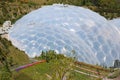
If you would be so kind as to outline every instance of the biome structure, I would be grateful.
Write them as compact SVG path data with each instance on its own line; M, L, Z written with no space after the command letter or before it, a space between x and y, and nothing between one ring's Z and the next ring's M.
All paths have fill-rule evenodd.
M58 53L61 53L67 56L71 56L75 57L80 61L92 64L97 64L110 66L112 65L114 60L119 59L120 59L120 35L119 30L116 29L115 25L113 25L107 20L103 17L101 16L97 13L85 8L69 5L58 4L54 4L54 5L43 6L43 7L33 11L24 16L20 19L14 24L9 33L9 38L12 42L13 45L20 49L24 51L31 57L39 56L40 55L42 51L53 50L54 50Z

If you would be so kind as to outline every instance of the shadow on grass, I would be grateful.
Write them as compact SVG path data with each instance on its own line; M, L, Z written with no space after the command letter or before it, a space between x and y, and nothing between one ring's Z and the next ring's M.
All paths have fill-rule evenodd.
M21 72L19 73L15 76L14 75L14 80L33 80L31 77Z

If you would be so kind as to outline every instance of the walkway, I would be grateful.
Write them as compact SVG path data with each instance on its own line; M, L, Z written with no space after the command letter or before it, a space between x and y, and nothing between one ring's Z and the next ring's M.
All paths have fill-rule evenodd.
M99 76L94 75L83 72L78 70L74 70L74 71L79 73L82 74L87 75L93 77L99 78Z

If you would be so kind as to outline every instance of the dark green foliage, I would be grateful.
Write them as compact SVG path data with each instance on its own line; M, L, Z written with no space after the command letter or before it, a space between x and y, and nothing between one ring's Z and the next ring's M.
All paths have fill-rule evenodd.
M0 71L2 72L1 76L2 75L0 78L2 80L9 80L9 79L11 75L11 73L8 65L7 56L9 52L10 51L6 48L8 48L6 43L6 45L2 44L6 42L5 41L4 39L3 41L0 37L0 61L1 65L0 66L2 66L2 69ZM2 41L4 42L2 43L1 41Z
M10 67L13 66L11 67L21 65L29 62L28 56L22 51L19 50L13 46L12 46L11 42L10 42L7 40L0 37L0 80L11 80L12 74L11 70L10 72Z
M6 40L1 38L0 36L0 61L3 65L7 66L8 62L7 64L7 55L9 54L9 50L6 48L8 48L6 43L5 42Z
M0 37L0 61L1 63L6 60L8 61L6 62L10 65L8 66L12 65L11 66L14 64L15 64L19 65L24 64L30 61L29 60L29 59L27 55L22 51L21 51L17 48L13 46L12 46L11 42L6 39L4 39Z
M42 5L38 5L32 2L26 3L28 4L24 3L20 3L19 1L17 2L12 1L14 2L3 2L5 1L1 2L0 0L0 19L1 17L0 21L0 25L1 25L7 20L13 21L11 22L13 23L24 15L31 11L32 10L33 10L40 7Z
M118 0L46 0L38 1L40 0L35 1L37 0L33 1L35 0L31 1L31 0L26 3L20 3L20 1L14 2L14 0L6 0L7 1L11 1L9 2L5 2L5 0L3 0L3 2L0 2L0 17L1 17L0 21L0 25L1 25L5 22L3 21L9 20L13 21L11 22L13 23L24 15L28 13L32 10L39 8L43 5L48 5L56 3L68 4L73 5L80 6L84 6L89 8L92 9L92 10L97 12L104 16L108 19L112 19L118 17L120 17L120 1ZM4 13L8 13L9 14L4 14Z
M16 0L0 0L2 1L13 2Z
M6 65L3 65L2 69L0 71L1 71L0 76L0 80L11 80L12 79L11 76L12 78L12 73L9 68L8 63L4 64Z
M11 66L15 65L13 63L13 57L8 57L8 62L10 66Z
M44 52L43 50L40 57L38 58L43 59L44 59L48 62L52 60L55 60L64 58L64 55L60 54L57 54L54 50L51 50L47 51Z

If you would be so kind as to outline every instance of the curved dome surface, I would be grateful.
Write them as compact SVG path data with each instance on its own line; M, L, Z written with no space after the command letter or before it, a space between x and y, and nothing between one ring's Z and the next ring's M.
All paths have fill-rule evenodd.
M120 32L120 18L115 19L111 20L108 22L116 26L116 30L117 28Z
M85 8L68 5L56 4L49 6L45 6L37 10L31 12L20 19L15 23L9 33L9 37L13 44L14 45L20 49L25 51L30 57L34 57L35 56L40 55L41 51L44 50L51 50L49 49L55 50L59 53L63 53L66 55L71 56L76 56L78 60L92 64L111 65L112 65L114 59L120 59L120 35L119 35L117 30L111 25L108 22L105 18L94 12L90 10ZM73 49L74 50L76 54L74 55L72 53Z

